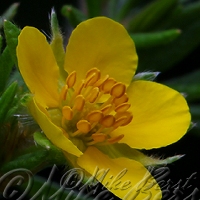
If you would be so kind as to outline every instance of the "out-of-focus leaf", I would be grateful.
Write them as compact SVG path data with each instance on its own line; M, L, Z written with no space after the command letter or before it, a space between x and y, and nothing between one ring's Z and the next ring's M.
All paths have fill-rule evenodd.
M19 168L20 165L20 168L23 168L31 170L35 170L46 161L45 159L48 155L48 151L43 149L35 149L33 152L19 156L20 157L17 157L11 161L6 163L0 168L0 172L3 173L5 173L11 170Z
M17 64L16 49L18 42L18 37L20 33L20 29L12 23L9 21L5 21L4 24L4 30L6 38L6 42L10 53L13 61L14 61L15 65L17 66L18 62Z
M15 3L13 4L4 12L0 18L0 28L2 28L4 21L5 20L10 20L16 15L18 7L19 7L19 3Z
M0 55L1 55L2 43L2 36L0 34Z
M196 21L199 19L200 7L200 2L194 2L196 3L191 3L186 6L181 5L177 6L175 10L163 20L163 22L157 25L157 29L168 29L171 27L176 27L182 30L188 29L187 28L188 26L195 21Z
M171 29L173 30L162 31L158 32L146 33L130 34L131 37L134 41L137 49L138 49L153 47L168 44L168 43L173 41L175 39L180 35L181 31L177 29Z
M87 9L88 17L90 18L98 16L102 15L101 14L101 8L102 0L94 0L96 1L92 0L86 0Z
M0 98L0 124L2 124L5 119L6 115L9 110L14 99L14 97L16 94L17 86L18 86L16 82L14 82L14 83L10 85L2 95Z
M197 70L193 72L184 76L170 80L165 82L165 84L171 87L182 93L185 93L187 97L187 100L190 101L200 99L200 85L199 80L200 74L200 70Z
M182 30L182 33L177 39L163 47L157 47L146 49L138 49L137 53L138 53L140 60L139 65L139 69L143 71L148 67L148 70L155 70L162 71L162 72L170 68L182 59L187 55L200 44L200 39L199 35L200 31L200 22L199 18L195 21L191 22L185 30Z
M171 10L175 9L178 4L178 0L156 0L148 5L140 12L129 22L128 28L129 32L143 32L151 30L158 24L160 23L160 21L164 19L166 15L168 15L173 11Z
M117 21L118 19L117 20L116 16L118 12L118 9L120 2L119 0L109 0L108 3L107 7L108 11L108 15L107 16Z
M67 18L72 26L73 27L75 28L78 24L87 19L87 18L81 11L74 7L70 5L67 5L63 6L61 11L63 15L63 16L67 17Z
M126 17L134 7L135 7L139 4L145 1L143 0L123 0L123 4L120 9L119 13L117 14L117 18L119 21Z
M191 105L190 106L190 110L192 117L194 121L198 119L200 119L200 105L195 104L197 105L193 104Z
M13 66L14 66L14 63L11 57L11 55L9 51L8 46L4 49L4 50L2 54L0 56L0 94L2 93L5 87L9 77L11 71Z

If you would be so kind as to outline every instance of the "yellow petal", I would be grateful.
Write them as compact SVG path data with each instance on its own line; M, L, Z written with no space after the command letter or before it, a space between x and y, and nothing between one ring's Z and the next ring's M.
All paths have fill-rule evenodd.
M127 93L130 99L131 107L130 109L133 115L133 119L131 123L124 127L118 129L112 134L125 134L124 138L119 142L126 143L133 148L144 149L142 148L148 149L161 147L166 146L177 141L186 133L189 126L191 118L188 106L186 101L182 95L176 91L166 86L154 82L146 81L134 81L130 86Z
M135 72L137 65L138 60L134 44L132 40L123 26L116 22L110 19L103 17L97 17L80 23L72 33L66 51L65 63L64 67L67 72L77 71L77 76L78 80L83 79L87 71L92 68L97 68L102 72L102 76L109 75L117 80L126 84L130 84L132 78Z
M78 156L82 155L82 153L67 137L66 133L64 133L62 129L57 126L53 123L51 121L44 109L36 103L34 99L28 105L30 112L41 128L49 140L55 145L61 149L67 152L76 156Z
M25 27L21 32L18 39L17 54L19 69L26 83L30 90L34 95L35 99L44 107L55 107L58 105L58 101L59 97L57 89L59 72L54 55L51 48L46 39L46 38L40 31L33 27Z
M101 182L107 189L120 198L125 200L129 200L136 199L134 200L151 199L160 200L162 195L159 187L157 183L145 167L142 166L139 162L122 157L122 158L111 159L107 156L99 151L96 147L89 147L83 155L77 159L78 161L78 165L83 168Z

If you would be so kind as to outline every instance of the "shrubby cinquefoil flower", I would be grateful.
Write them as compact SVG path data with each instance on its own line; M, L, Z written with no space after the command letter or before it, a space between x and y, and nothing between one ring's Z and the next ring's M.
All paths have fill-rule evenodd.
M121 198L131 199L135 194L139 200L151 195L156 199L161 199L160 189L151 175L141 163L131 158L132 149L150 149L166 146L179 140L186 132L190 123L190 113L184 97L176 91L166 86L150 81L131 81L136 70L138 59L133 41L122 25L110 19L103 17L97 17L83 22L75 28L68 42L63 69L68 73L65 83L61 78L60 71L51 47L42 33L33 27L25 27L21 32L17 49L18 62L20 71L33 96L32 100L28 105L31 113L49 140L63 151L66 156L75 166L85 169L88 173L93 174L95 167L102 169L110 169L104 178L98 177L107 188L116 195ZM110 188L109 183L124 169L128 169L120 178L121 182ZM154 182L155 186L145 190L137 189L142 186L141 179L145 182Z

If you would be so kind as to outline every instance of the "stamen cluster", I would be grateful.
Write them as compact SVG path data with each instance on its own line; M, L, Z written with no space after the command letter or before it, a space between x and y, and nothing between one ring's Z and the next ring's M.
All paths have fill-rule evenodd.
M130 123L133 117L131 113L127 110L132 106L128 102L128 97L126 93L126 87L123 83L119 82L112 78L108 75L101 77L100 71L96 68L91 68L86 74L85 79L79 82L76 81L76 72L74 71L70 73L66 80L66 83L62 89L61 93L62 111L62 125L65 130L69 133L71 137L80 137L87 145L102 144L110 144L115 143L122 139L125 136L122 134L115 137L111 137L110 133L119 127L124 126Z

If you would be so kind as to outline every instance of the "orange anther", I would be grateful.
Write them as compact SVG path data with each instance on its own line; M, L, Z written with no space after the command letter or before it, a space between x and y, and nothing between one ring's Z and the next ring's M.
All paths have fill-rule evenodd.
M127 118L121 126L125 126L131 122L133 118L133 116L131 112L127 111L121 113L120 112L116 113L116 115L115 116L117 120L121 118L122 117L126 116Z
M85 97L84 99L83 95L80 95L76 96L74 103L73 110L75 109L76 110L80 111L84 108L85 102Z
M102 89L105 93L109 93L111 89L116 82L115 79L111 78L108 78L102 85Z
M119 105L115 108L116 113L117 112L125 112L126 111L130 108L131 104L127 103L123 103Z
M76 127L77 125L77 129L83 133L88 133L91 129L91 124L86 120L81 120L77 123Z
M101 120L101 124L105 127L107 128L112 127L115 122L115 117L112 115L107 115Z
M119 98L114 98L113 102L115 105L116 106L117 106L128 101L128 97L126 93L124 95Z
M119 98L124 95L124 94L126 90L126 86L123 84L119 82L117 83L115 83L112 87L110 93L111 95L117 98Z
M123 125L127 120L129 118L127 116L123 116L119 118L115 121L115 122L113 126L115 128L116 128Z
M92 85L98 81L101 75L100 72L101 71L96 68L93 68L91 69L87 72L86 77L85 86Z
M72 109L68 106L64 106L62 109L62 113L63 117L67 120L71 120L73 117L73 113Z
M113 137L109 139L107 139L107 143L108 142L111 144L119 142L124 136L123 134L115 137Z
M66 80L66 84L67 84L69 88L72 88L74 85L76 81L76 71L73 71L73 72L69 74Z
M112 105L110 104L107 105L100 110L102 111L104 115L108 114L112 109Z
M76 96L77 95L81 94L81 92L84 86L84 80L82 80L80 84L78 86L75 91Z
M88 100L90 103L94 103L97 98L98 98L99 93L99 89L100 88L96 87L92 89L90 94L88 98Z
M92 134L92 139L96 142L102 142L106 140L107 139L107 135L106 135L102 133L94 133L96 134Z
M109 75L106 75L105 77L98 80L94 85L94 87L100 87L109 77Z
M62 89L60 95L62 100L66 100L67 97L68 87L66 84Z
M87 120L91 122L99 122L103 117L103 113L99 110L93 110L95 111L91 111L87 116Z

